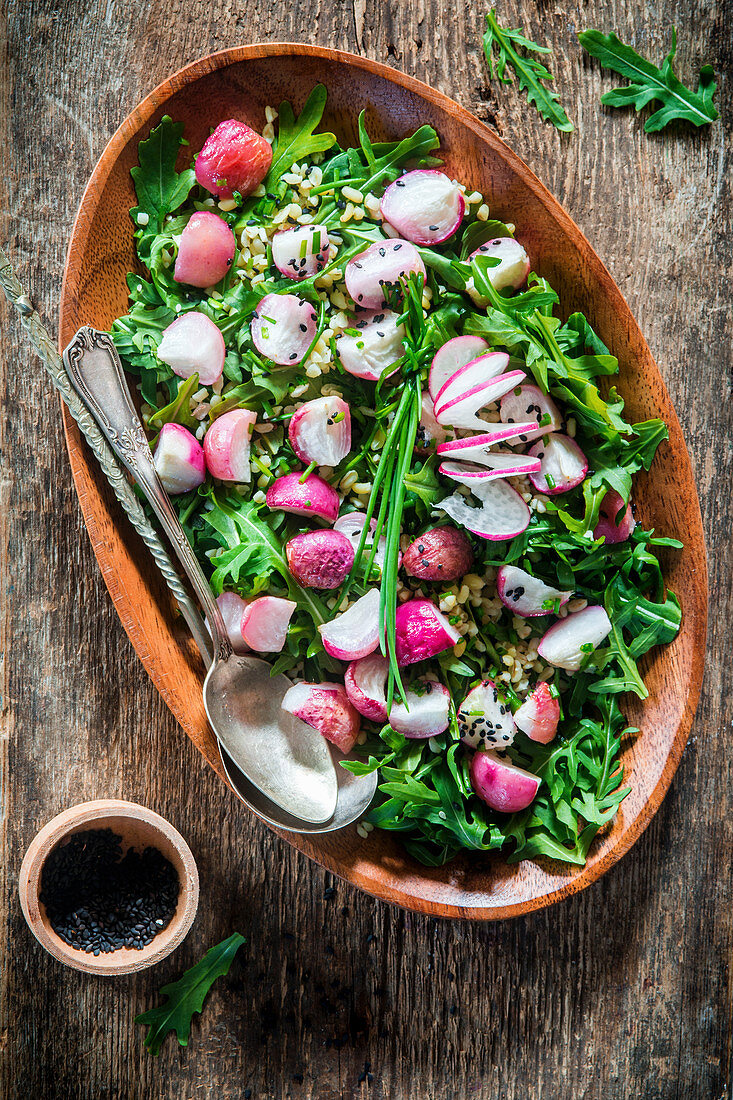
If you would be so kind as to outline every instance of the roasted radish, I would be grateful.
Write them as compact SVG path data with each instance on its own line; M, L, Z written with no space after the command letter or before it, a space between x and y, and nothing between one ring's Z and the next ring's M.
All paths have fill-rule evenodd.
M349 753L355 745L360 729L360 716L350 702L343 685L332 683L309 684L305 683L297 683L286 692L281 704L282 708L317 730L343 753Z
M404 666L428 659L455 645L461 638L459 633L431 601L424 599L413 599L397 606L395 624L396 632L396 653L398 664Z
M154 458L154 464L159 477L167 493L173 495L187 492L201 485L205 479L206 469L204 451L199 442L185 427L175 423L166 423L162 427L158 437Z
M515 726L509 705L500 697L495 682L489 679L482 682L469 692L457 712L457 722L463 743L473 748L482 749L488 747L505 748L512 744L515 736Z
M345 271L345 281L348 292L357 306L370 310L378 310L387 305L388 299L395 293L402 294L402 280L414 272L425 275L425 266L416 248L407 240L394 239L376 242L347 263Z
M486 384L504 373L509 365L510 359L505 352L487 352L461 366L445 381L436 394L434 400L437 415L443 406L474 391L476 387Z
M315 463L319 465L335 466L349 453L351 446L351 417L349 405L339 397L327 396L307 402L297 409L290 421L288 431L289 440L298 458L306 464Z
M463 576L470 570L474 556L470 541L464 533L448 525L429 530L415 539L404 553L402 564L407 574L420 580L450 582Z
M433 737L442 733L448 728L451 698L448 689L438 681L419 681L419 691L407 688L405 702L395 702L389 714L389 722L393 729L401 733L407 738L413 739Z
M227 591L220 594L216 600L223 618L229 640L235 653L240 655L249 652L249 647L243 638L242 629L243 617L248 604L242 597L232 591Z
M334 522L334 530L344 534L353 546L355 552L358 548L366 519L366 514L356 511L341 516ZM370 530L365 541L364 554L364 563L369 558L373 545L373 534L377 527L376 519L371 519L370 524ZM386 546L386 539L383 535L379 541L377 550L373 561L381 570L384 565Z
M243 197L250 195L266 176L272 160L272 150L268 142L258 133L238 120L230 119L221 122L207 139L196 159L195 172L197 182L214 195L224 199L231 199L236 191Z
M471 492L481 503L480 507L471 506L460 493L456 493L435 505L435 510L443 511L457 523L479 537L492 541L501 541L515 537L523 532L529 526L530 512L520 494L503 480L492 480L482 483L470 484Z
M617 544L627 540L635 528L635 522L630 503L625 506L622 497L614 490L608 490L603 498L600 508L600 517L593 531L594 539L605 538L606 544Z
M556 735L560 714L560 706L558 698L554 697L547 683L541 682L522 704L514 714L514 724L532 740L539 743L546 744L553 740Z
M285 547L286 557L290 572L302 586L329 589L337 588L348 575L354 560L354 550L350 541L342 534L334 530L315 530L297 535L288 541Z
M504 759L494 752L476 752L472 758L469 771L473 791L496 812L513 813L526 809L534 800L541 781L537 776L512 764L509 759Z
M521 382L526 375L518 370L499 375L462 393L452 392L456 394L441 405L436 404L436 418L440 424L459 428L484 430L487 423L475 415L486 406L498 400L501 396Z
M221 331L206 315L194 310L179 317L164 330L157 351L158 358L170 366L177 376L186 379L197 372L201 385L210 386L220 378L223 370L226 352L225 344Z
M312 473L302 480L302 473L295 472L278 477L266 491L266 505L273 510L280 510L297 515L320 518L330 523L334 522L338 514L340 499L338 493L323 479Z
M554 433L541 439L530 449L529 454L541 460L540 472L529 472L530 479L535 489L539 492L551 495L565 493L578 486L584 480L588 470L587 459L577 443L570 437Z
M352 661L365 657L374 651L379 643L379 612L380 596L379 589L373 588L330 622L318 627L324 648L328 654L341 660Z
M453 338L445 343L436 353L432 361L428 377L428 387L430 395L434 400L440 390L452 375L462 367L479 357L488 350L488 344L481 336L466 335Z
M461 224L465 210L465 201L459 187L442 172L431 169L418 169L406 173L387 187L381 201L381 215L403 238L420 245L429 245L438 243L453 235Z
M562 416L557 406L550 396L545 394L536 385L526 384L512 390L501 399L500 414L502 422L509 425L520 426L524 429L519 437L520 442L526 442L558 430L562 427ZM533 426L527 430L526 426L530 421Z
M262 596L247 604L244 610L241 625L241 631L244 642L253 650L266 653L281 652L285 644L289 622L297 606L295 602L280 597Z
M469 257L469 262L481 256L500 260L499 265L488 268L486 273L489 281L495 290L518 289L525 283L530 270L530 263L528 255L520 243L511 237L495 238L479 246Z
M252 426L256 420L256 412L244 409L235 409L223 414L213 421L204 438L204 449L207 467L212 476L227 481L249 483L251 477L250 454L250 442Z
M599 605L591 605L558 621L544 634L537 648L540 656L551 665L571 671L579 670L583 662L609 634L612 627L606 611Z
M314 224L300 226L280 231L274 235L271 242L273 262L281 273L288 278L295 280L316 276L325 267L329 257L329 241L327 229L323 225Z
M235 255L236 244L233 232L227 224L215 214L207 211L200 211L193 214L182 233L174 269L174 281L202 288L210 287L220 282L230 269Z
M550 586L517 566L504 564L499 568L496 579L497 593L504 606L517 615L523 617L536 617L555 613L570 599L573 593L569 591L562 591Z
M386 687L389 665L389 661L381 653L375 652L349 664L344 677L346 692L353 706L365 717L377 722L383 723L387 721Z
M391 369L404 355L404 326L398 323L399 315L388 308L371 312L353 320L352 329L339 336L336 343L337 352L344 369L349 373L364 380L377 382L385 371L393 373Z
M272 294L263 297L256 308L255 315L250 325L250 331L254 345L262 355L278 365L293 365L302 361L315 337L317 329L316 311L307 300L294 294Z

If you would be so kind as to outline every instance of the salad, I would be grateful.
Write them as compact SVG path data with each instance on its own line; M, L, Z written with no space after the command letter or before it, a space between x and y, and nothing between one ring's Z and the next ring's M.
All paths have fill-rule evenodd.
M619 697L648 695L638 662L653 646L673 640L682 622L679 601L665 586L656 548L682 545L638 526L632 508L634 474L650 465L667 432L662 420L628 423L623 399L607 381L619 364L580 312L560 321L558 298L509 224L491 218L490 198L441 172L437 133L426 124L398 142L372 142L361 112L356 146L342 147L333 133L318 132L327 92L317 85L297 118L289 102L268 109L262 135L234 118L219 123L193 157L179 124L166 117L140 145L133 219L140 268L128 276L130 308L111 328L115 345L137 385L158 471L211 583L236 652L257 651L294 681L282 704L350 756L340 763L358 775L379 769L379 796L358 829L365 838L373 827L397 832L409 853L427 865L441 865L461 851L502 850L510 861L546 856L579 866L626 794L619 758L622 739L639 733L625 725Z

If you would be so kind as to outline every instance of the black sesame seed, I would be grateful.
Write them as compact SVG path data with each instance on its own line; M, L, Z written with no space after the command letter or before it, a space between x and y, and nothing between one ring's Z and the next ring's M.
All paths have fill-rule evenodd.
M403 244L399 243L394 245L393 250L395 252L401 249Z
M290 361L293 361L297 359L297 353L291 353L289 357Z
M307 325L301 323L299 327L302 332L307 332Z
M428 227L430 232L435 232L439 230L439 226L435 225L431 225Z

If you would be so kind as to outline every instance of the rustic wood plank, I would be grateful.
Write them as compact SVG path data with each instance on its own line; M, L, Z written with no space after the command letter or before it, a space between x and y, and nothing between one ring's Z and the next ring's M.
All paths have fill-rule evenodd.
M195 8L178 0L107 0L96 3L9 0L0 110L4 172L3 232L23 276L53 327L66 242L84 181L119 119L170 70L204 52L256 39L310 41L356 50L424 78L492 123L569 209L611 270L643 327L677 405L697 469L710 552L712 609L706 689L693 736L664 807L633 851L595 887L554 909L501 926L457 925L401 913L334 881L251 820L208 770L156 695L120 629L90 550L73 493L55 402L14 321L3 311L0 581L4 653L1 744L3 941L0 1096L96 1100L104 1098L258 1097L490 1098L717 1098L727 1094L731 1037L731 757L726 739L733 721L728 637L733 610L728 550L731 531L730 275L731 263L729 4L671 0L643 8L604 0L568 5L517 0L502 7L502 18L555 47L555 79L579 132L569 138L541 125L516 90L487 84L479 48L483 5L424 0L367 5L360 0L304 0L296 7L215 1ZM203 904L190 938L157 972L106 982L67 972L39 950L22 921L15 888L22 853L35 831L59 809L101 794L137 799L168 817L188 838L200 865ZM573 32L592 25L612 30L661 59L673 24L680 30L679 72L690 79L705 60L727 75L719 94L723 121L701 133L677 128L663 136L645 136L639 119L597 105L612 80L580 54ZM157 1061L147 1055L132 1017L152 1003L156 989L236 927L249 938L241 957L213 994L185 1052L169 1042Z

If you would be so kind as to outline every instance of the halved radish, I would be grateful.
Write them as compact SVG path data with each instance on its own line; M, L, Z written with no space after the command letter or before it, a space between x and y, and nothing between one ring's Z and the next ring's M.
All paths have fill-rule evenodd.
M337 588L347 576L353 564L354 558L354 550L350 541L342 534L332 529L310 531L295 536L286 543L285 550L289 571L302 586L329 589Z
M232 265L236 248L235 236L228 224L215 214L208 211L198 211L192 215L182 233L174 269L174 281L202 288L213 286L222 280Z
M505 564L499 568L496 579L497 593L502 603L513 613L522 617L537 617L554 613L570 599L573 593L568 591L562 591L550 586L517 566Z
M355 745L360 729L360 716L350 702L343 685L332 683L309 684L305 683L297 683L286 692L281 703L282 708L319 731L324 737L344 753L350 752Z
M594 540L604 537L607 544L616 544L626 541L634 530L636 523L631 508L631 503L625 506L621 497L615 490L608 490L603 498L600 508L600 517L593 531Z
M336 345L339 358L345 370L356 377L375 382L404 355L404 325L398 324L399 314L384 308L353 319L352 328L359 331L356 335L346 332L337 338Z
M431 169L418 169L406 173L387 187L382 197L380 206L382 217L396 229L402 237L419 245L431 245L445 240L458 230L465 212L465 200L457 184L442 172Z
M301 481L302 473L294 472L277 478L266 491L266 505L273 510L277 509L293 514L321 518L332 524L337 517L340 501L338 493L323 479L314 474L309 474L305 481Z
M252 649L261 652L281 652L286 640L289 622L297 606L295 602L279 597L261 596L246 605L241 622L241 631L244 642Z
M422 453L430 449L432 443L438 444L446 441L448 433L445 428L438 424L434 414L434 403L428 392L424 391L421 396L421 413L415 445L416 450Z
M491 465L492 455L498 452L491 452L490 448L503 442L511 442L517 438L528 425L520 424L504 425L491 426L491 430L482 434L454 440L442 444L437 447L437 453L445 458L474 462L480 464Z
M541 782L539 777L511 763L510 759L503 759L494 752L476 752L472 758L469 771L472 786L476 794L496 812L513 813L526 809L534 800Z
M271 242L273 262L281 273L288 278L297 280L317 275L326 266L329 256L329 237L325 227L317 224L310 224L280 231L274 235Z
M428 659L453 646L461 639L461 635L431 601L426 599L413 599L397 606L395 619L396 637L395 643L398 665L404 666Z
M401 279L415 272L425 275L425 266L416 248L407 240L394 239L376 242L347 263L345 271L345 281L348 292L357 306L370 310L378 310L387 304L387 300L394 291L402 292Z
M479 537L492 541L502 541L519 535L529 526L530 512L525 502L517 491L501 479L470 485L472 493L481 503L481 507L469 506L462 494L456 493L433 506L435 510L443 511L455 521Z
M351 543L355 551L359 545L366 517L362 512L354 511L338 517L334 524L333 529L345 535ZM383 535L379 541L374 561L381 571L384 565L386 546L386 539ZM364 553L367 559L370 554L373 544L373 534L376 529L376 519L371 519L370 524L370 532L365 543ZM398 557L398 566L401 559L401 553Z
M301 362L316 335L317 327L316 313L310 302L293 294L268 294L259 302L250 325L250 331L254 345L262 355L279 365L291 365Z
M213 194L225 199L232 199L235 190L245 198L265 179L272 160L272 148L265 138L241 121L230 119L221 122L207 139L196 159L195 172L197 182Z
M562 414L551 397L545 394L536 385L526 384L513 389L502 398L500 406L500 416L503 423L524 427L528 421L533 423L531 429L524 431L520 437L523 443L556 431L562 427Z
M558 698L554 697L547 683L541 681L514 714L514 724L532 740L542 744L546 744L553 740L556 735L560 714L560 706Z
M244 654L249 652L249 647L242 636L242 626L244 613L249 603L240 596L232 591L224 591L217 597L216 602L221 612L230 642L236 654Z
M162 338L157 350L157 357L172 368L175 374L185 379L197 372L201 385L210 386L220 378L223 370L226 352L225 344L221 331L205 314L194 310L180 316L163 331Z
M288 431L289 440L297 456L306 464L314 462L320 465L335 466L349 453L351 446L351 416L349 404L337 396L326 396L307 402L297 409L290 421Z
M389 722L393 729L410 739L428 738L441 734L448 728L451 698L448 689L442 684L432 680L420 681L421 689L419 693L412 689L406 689L406 702L395 702L389 714Z
M471 690L462 703L457 713L457 722L463 743L473 748L482 749L487 747L506 748L514 742L515 726L510 706L500 698L498 690L494 681L487 679Z
M386 701L386 684L389 666L389 660L380 653L375 652L348 665L344 678L346 692L353 706L365 717L377 722L386 722L388 717Z
M541 439L530 449L529 454L541 459L541 467L539 472L530 472L529 477L535 489L540 492L551 495L560 494L569 491L583 482L588 470L588 462L582 450L574 440L567 436L554 433Z
M208 470L214 477L227 481L249 483L251 478L250 453L251 429L256 420L256 412L245 409L235 409L223 414L212 423L204 437L204 451Z
M413 541L405 552L402 564L405 571L409 576L430 581L442 581L448 583L465 575L471 568L474 558L472 546L465 533L449 525L429 529Z
M379 643L379 613L380 591L374 587L342 613L329 622L318 627L326 652L340 660L353 661L367 656L374 651Z
M571 671L577 671L586 657L607 637L611 630L611 624L605 609L599 605L591 605L555 623L543 636L537 648L540 656L551 665Z
M530 271L530 261L527 253L518 241L510 237L503 237L494 239L479 246L469 257L469 262L479 257L495 258L500 260L499 265L488 269L487 278L495 290L517 289L523 285Z
M458 368L442 385L435 396L436 415L442 407L451 401L464 396L479 386L491 381L504 373L509 365L510 358L505 352L486 352Z
M477 385L467 392L456 396L440 405L436 405L436 418L440 424L447 425L457 428L485 430L487 424L476 415L481 409L497 400L524 379L524 372L516 370L498 376L482 384Z
M452 461L442 463L438 469L445 476L461 482L471 488L476 484L481 484L496 479L529 474L538 470L538 459L525 455L502 451L486 453L483 465Z
M480 336L465 335L450 339L437 351L432 361L428 377L428 387L430 395L434 400L440 390L450 377L458 370L481 355L488 350L488 343Z
M183 426L175 423L166 423L161 427L154 455L154 464L159 477L167 493L173 495L190 491L203 483L206 475L206 468L203 448L193 435Z

